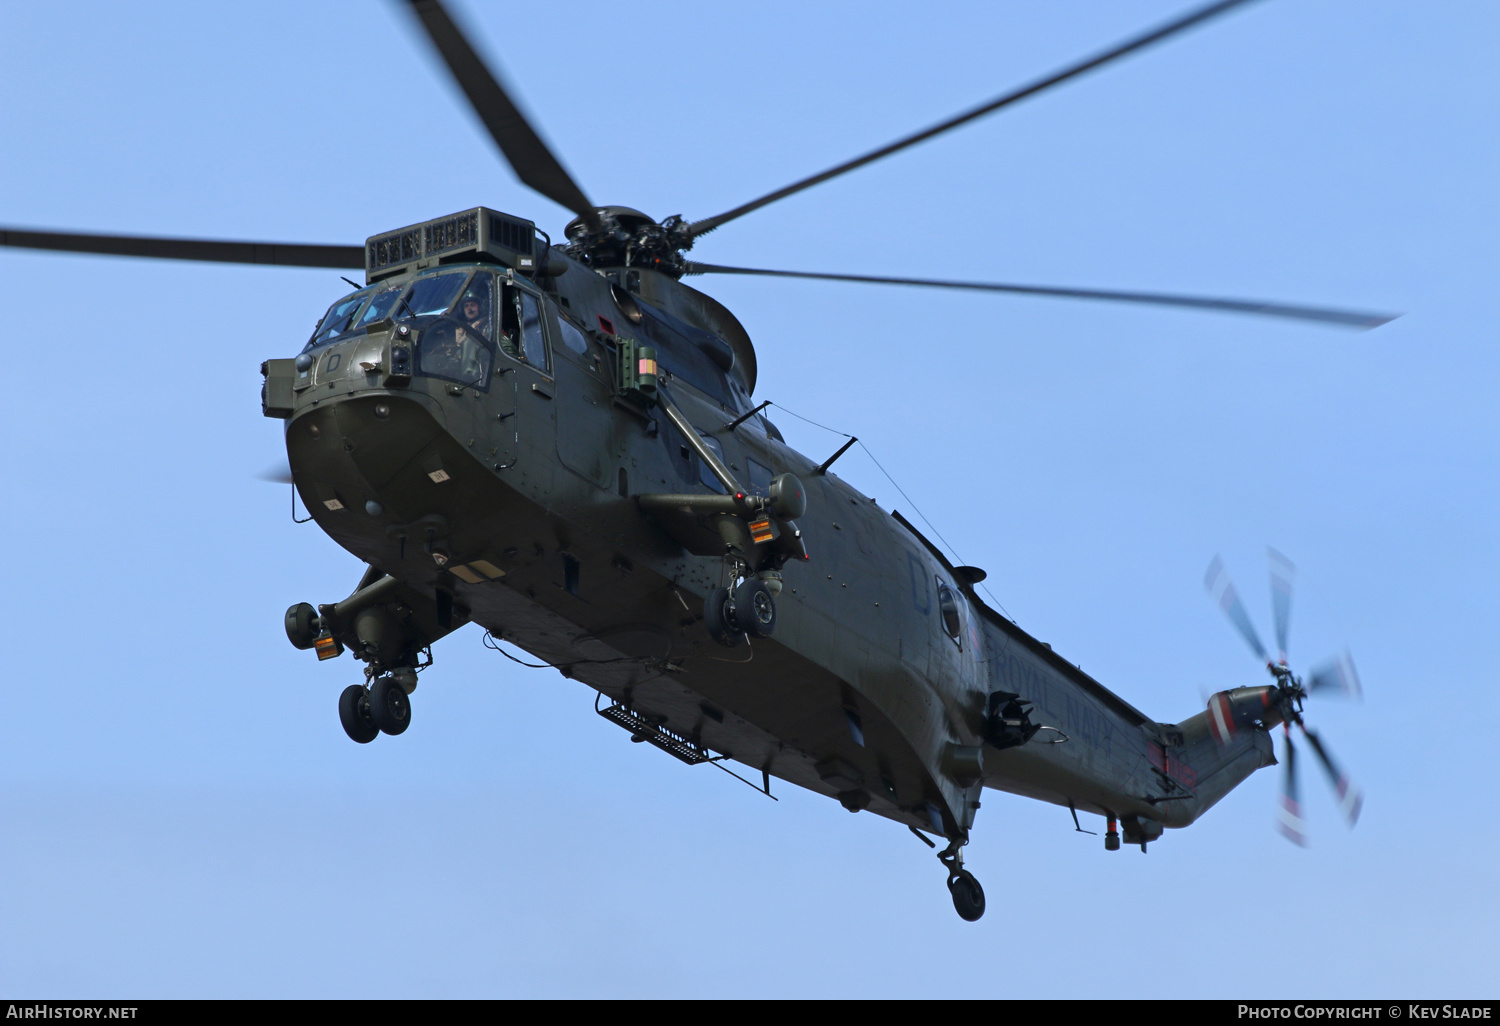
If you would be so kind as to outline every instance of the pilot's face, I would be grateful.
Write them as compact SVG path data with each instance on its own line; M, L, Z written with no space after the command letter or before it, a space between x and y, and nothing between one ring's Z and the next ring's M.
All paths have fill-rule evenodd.
M479 302L473 300L467 300L463 305L463 315L466 320L473 321L478 319L480 310Z

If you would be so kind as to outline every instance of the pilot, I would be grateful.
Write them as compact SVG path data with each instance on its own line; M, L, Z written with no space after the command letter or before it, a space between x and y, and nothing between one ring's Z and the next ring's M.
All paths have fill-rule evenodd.
M461 319L465 325L480 337L488 335L487 329L484 297L476 290L472 290L464 296L460 308Z

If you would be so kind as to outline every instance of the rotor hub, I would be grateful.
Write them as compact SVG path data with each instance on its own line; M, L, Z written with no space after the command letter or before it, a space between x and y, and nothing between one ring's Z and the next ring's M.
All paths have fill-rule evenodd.
M680 279L688 267L682 253L691 248L694 240L687 224L680 215L672 215L659 223L640 211L622 206L596 207L598 226L591 229L583 217L576 217L566 225L564 233L569 241L565 249L570 257L592 268L621 267L643 267Z

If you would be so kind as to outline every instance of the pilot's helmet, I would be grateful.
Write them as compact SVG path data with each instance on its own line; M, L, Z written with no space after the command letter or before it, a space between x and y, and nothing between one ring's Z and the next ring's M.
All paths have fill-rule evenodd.
M484 313L487 303L487 297L483 295L481 291L471 289L465 293L460 302L459 307L461 312L470 303L477 304L480 313Z

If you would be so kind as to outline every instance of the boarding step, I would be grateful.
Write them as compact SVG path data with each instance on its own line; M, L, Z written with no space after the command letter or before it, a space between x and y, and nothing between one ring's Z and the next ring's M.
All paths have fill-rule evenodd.
M713 760L708 751L691 740L647 719L624 705L612 702L609 706L598 710L600 715L630 732L633 741L650 743L690 766Z

